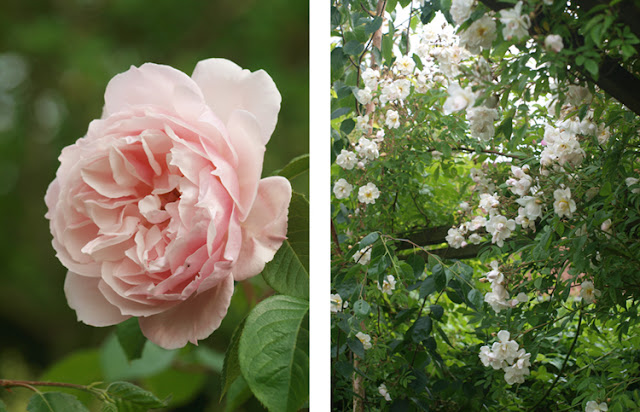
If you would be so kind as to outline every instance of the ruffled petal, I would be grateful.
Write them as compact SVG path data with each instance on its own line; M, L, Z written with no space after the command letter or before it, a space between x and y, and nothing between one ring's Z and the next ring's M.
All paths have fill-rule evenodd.
M240 213L239 217L242 221L247 215L255 198L262 170L265 148L264 144L260 141L260 129L255 117L251 113L241 110L236 110L231 115L229 120L228 129L231 142L238 156L238 165L236 170L239 192L239 198L236 200Z
M258 193L252 208L247 218L242 225L242 245L238 259L234 267L234 277L236 281L243 280L256 275L262 271L266 263L271 260L286 238L288 210L291 198L291 187L289 181L282 177L276 176L263 179L259 182Z
M191 297L182 303L164 312L152 316L139 318L140 327L144 335L154 343L166 349L174 349L183 347L189 342L196 344L198 340L206 338L218 328L226 314L234 289L233 280L230 275L215 287Z
M194 71L192 77L201 89L206 101L217 117L227 124L232 113L237 109L249 111L256 117L260 125L262 142L266 144L274 130L277 122L277 116L280 109L281 97L275 84L271 78L265 71L261 70L254 72L244 69L229 60L212 58L198 62Z
M108 84L105 93L105 104L103 114L103 119L131 106L144 105L159 107L175 113L185 119L196 120L206 108L202 93L192 79L182 72L169 66L150 63L146 63L138 68L133 66L126 72L116 75Z
M124 316L117 307L108 302L99 290L98 286L101 279L91 277L81 276L72 272L68 272L64 284L64 289L69 306L75 310L79 321L92 326L108 326L117 324L129 318L129 316Z

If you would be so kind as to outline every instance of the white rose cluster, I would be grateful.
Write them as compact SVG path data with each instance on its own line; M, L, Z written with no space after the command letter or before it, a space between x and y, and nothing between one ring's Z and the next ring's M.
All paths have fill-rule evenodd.
M599 403L596 401L591 400L586 403L585 408L585 412L604 412L608 411L608 406L606 402L603 402Z
M388 392L386 385L383 382L378 388L378 390L381 396L388 402L392 400Z
M510 333L505 330L501 330L497 335L500 342L495 342L491 347L483 345L480 349L479 358L485 367L491 366L495 370L502 369L505 373L504 377L507 384L511 385L524 382L524 378L530 374L529 366L531 366L530 359L531 354L526 352L524 348L519 348L518 343L510 339Z
M472 107L467 110L467 118L470 123L470 130L472 137L473 137L485 142L491 140L495 134L494 122L499 118L498 113L496 109L490 108L483 106L479 106L477 107Z
M363 203L370 204L374 204L376 200L380 195L380 192L374 183L369 182L364 186L360 186L358 193L358 200Z
M530 17L526 14L522 14L522 1L519 1L513 8L500 11L500 22L504 25L502 33L504 38L507 40L524 38L528 36L528 30L531 24Z
M564 189L556 189L554 192L554 212L560 217L564 217L571 218L572 214L576 211L576 205L575 201L571 197L571 192L569 188Z
M462 24L465 21L471 16L471 9L475 0L452 0L450 11L450 13L453 18L455 23L458 25Z
M496 243L500 247L504 246L504 241L511 236L511 232L515 230L515 221L504 216L498 214L490 217L486 224L486 231L492 235L492 243Z
M362 332L358 332L355 337L363 344L363 348L366 350L371 349L372 347L371 339L370 335L366 334Z
M529 191L533 183L533 179L528 173L530 169L528 165L524 165L522 168L515 166L511 166L511 171L513 175L513 178L509 178L506 182L507 185L511 191L513 193L519 196L525 196Z
M496 189L495 184L488 178L486 176L482 170L473 167L470 171L470 176L473 182L477 184L474 190L478 191L480 193L494 192Z
M336 158L336 164L342 168L348 170L352 170L356 166L357 162L357 155L353 152L348 150L342 149L340 154Z
M476 97L470 86L463 89L457 82L452 82L447 89L449 95L445 101L443 108L443 113L446 115L462 110L468 107L473 107Z
M396 282L395 277L392 275L387 275L383 281L383 283L381 286L378 282L378 289L384 293L390 296L393 292L394 289L395 291Z
M490 264L492 270L487 273L485 279L490 282L492 290L485 295L484 301L491 306L493 310L497 313L504 309L515 307L519 303L524 303L529 299L525 293L519 293L515 299L509 300L510 296L506 288L506 280L503 273L499 270L499 262L493 260Z
M440 71L446 78L452 79L460 74L459 66L461 62L469 57L471 53L465 48L454 44L452 45L433 50L432 53L437 59Z
M343 300L339 294L331 294L330 296L331 304L330 309L332 313L342 312L343 310L344 309L348 307L348 302Z
M579 165L585 157L585 152L580 146L576 135L568 130L558 129L547 125L544 135L544 142L545 146L541 154L540 161L541 165L546 168L553 166L556 171L563 171L562 165L568 164L574 167Z
M484 14L484 16L472 23L460 36L460 45L466 48L470 52L477 55L484 49L490 49L493 42L497 37L496 30L496 22L490 17Z
M453 227L448 230L448 234L445 238L450 247L457 249L467 246L468 243L479 244L484 240L481 234L475 233L481 229L485 228L487 220L482 216L474 216L471 220L461 224L457 227ZM471 211L470 207L467 211ZM468 238L464 237L468 234Z
M347 182L344 178L340 178L334 185L333 192L337 199L343 199L348 198L353 188L353 186Z
M627 187L636 186L640 181L640 179L632 177L629 177L625 179L625 183ZM638 187L636 188L631 189L632 194L633 193L636 194L640 193L640 187Z
M378 146L375 142L364 137L361 137L358 142L355 149L358 154L363 160L370 161L377 159L379 156L379 151Z
M366 265L370 262L371 258L371 252L372 248L369 246L356 252L353 256L354 261L362 265Z
M594 303L596 299L601 296L601 291L595 288L593 282L589 281L584 281L581 285L580 295L584 302L588 304Z
M453 227L448 230L448 234L445 238L450 247L457 249L464 247L467 245L466 241L464 237L463 232L460 228Z

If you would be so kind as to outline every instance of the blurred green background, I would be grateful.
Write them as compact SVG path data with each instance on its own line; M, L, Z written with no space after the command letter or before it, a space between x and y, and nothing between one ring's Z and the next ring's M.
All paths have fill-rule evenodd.
M166 365L154 358L148 362L165 367L141 372L125 362L114 372L117 362L108 338L115 328L93 328L77 322L75 313L67 306L63 291L65 270L55 257L51 242L43 196L58 167L57 158L62 148L84 135L91 120L101 116L104 90L110 78L134 65L150 62L170 65L190 75L197 61L211 57L225 57L250 70L264 69L272 76L283 97L278 125L267 149L263 175L283 167L292 157L309 152L308 125L308 2L289 0L236 0L222 1L200 0L2 0L0 7L0 229L3 234L0 238L0 379L38 379L46 377L87 384L92 379L124 378L139 383L161 395L174 391L173 411L219 410L219 364L233 330L254 304L270 292L259 278L245 285L238 285L229 314L220 328L196 350L192 347L172 355ZM0 393L11 410L24 411L26 397L31 396L25 388ZM294 190L308 194L308 174L293 181ZM249 399L239 410L258 410L257 401ZM185 388L176 396L178 383ZM66 358L66 363L51 367Z

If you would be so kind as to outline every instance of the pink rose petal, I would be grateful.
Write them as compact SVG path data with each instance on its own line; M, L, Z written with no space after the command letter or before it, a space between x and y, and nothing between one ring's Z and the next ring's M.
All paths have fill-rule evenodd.
M169 310L153 316L139 318L140 327L143 333L149 340L166 349L174 349L183 347L189 342L196 344L198 340L204 339L219 327L227 311L234 290L233 279L229 276L222 281L219 285L204 292L197 294L181 304Z
M82 276L76 274L72 272L68 272L65 280L64 289L69 306L76 311L78 320L93 326L107 326L119 323L129 318L129 316L122 315L119 309L115 306L109 303L99 291L98 287L99 279Z
M206 102L223 122L227 124L233 112L239 109L248 111L256 117L260 125L262 142L266 144L274 130L277 122L277 116L280 109L281 97L273 81L265 71L261 70L254 72L243 69L231 61L213 58L201 61L196 65L192 77L201 89L204 95Z
M260 180L266 143L274 130L280 105L280 96L272 80L262 71L251 73L226 60L212 59L199 63L192 78L168 66L146 64L115 76L106 88L103 118L91 122L86 136L62 151L59 169L45 196L54 248L61 263L70 270L64 285L69 305L77 312L79 321L96 326L111 325L138 315L143 334L164 348L176 348L206 337L218 327L227 310L236 280L257 275L272 258L286 237L291 187L286 179L277 176Z
M258 193L252 209L242 227L243 232L242 248L234 269L234 280L239 281L257 275L263 270L266 262L270 262L286 237L288 209L291 198L291 187L289 181L282 177L275 176L267 178L261 180L258 189Z

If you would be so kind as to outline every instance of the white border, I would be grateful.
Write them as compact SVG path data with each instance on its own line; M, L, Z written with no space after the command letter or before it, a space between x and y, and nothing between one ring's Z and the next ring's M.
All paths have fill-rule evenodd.
M330 380L330 292L330 114L330 96L329 92L330 82L330 9L326 1L310 0L310 76L309 81L310 95L310 258L310 408L312 412L329 411L331 403Z

